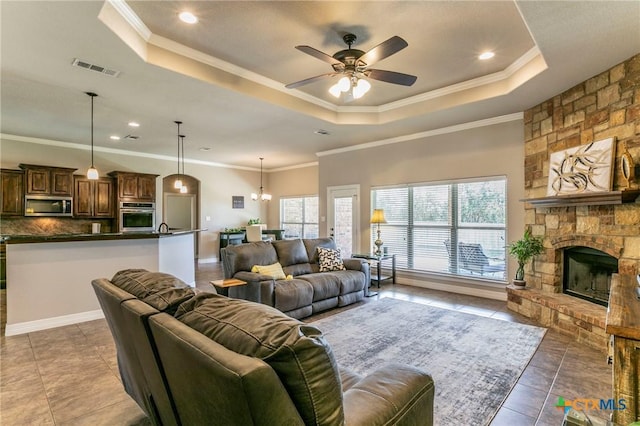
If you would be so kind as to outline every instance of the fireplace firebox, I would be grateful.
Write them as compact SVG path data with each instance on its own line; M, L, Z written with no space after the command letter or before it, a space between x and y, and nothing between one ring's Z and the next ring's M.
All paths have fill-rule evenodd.
M612 274L618 273L618 260L606 253L592 248L580 246L575 246L564 249L563 288L564 293L584 299L607 307L608 303Z

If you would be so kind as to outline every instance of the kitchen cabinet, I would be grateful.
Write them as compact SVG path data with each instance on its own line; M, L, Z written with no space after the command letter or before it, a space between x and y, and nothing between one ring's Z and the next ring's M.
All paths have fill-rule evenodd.
M24 213L24 196L23 192L24 172L21 170L12 170L2 169L0 172L1 190L0 195L0 204L1 208L0 213L3 216L22 216Z
M45 166L23 164L19 164L20 168L24 170L26 183L25 194L30 195L47 195L72 196L73 188L73 173L77 169Z
M107 177L103 177L97 180L90 180L83 176L74 176L74 192L73 196L74 206L73 212L75 217L96 218L115 218L115 206L114 179Z
M118 197L120 201L138 201L155 202L156 194L156 179L158 175L115 171L109 173L109 176L114 176L117 180L116 182Z

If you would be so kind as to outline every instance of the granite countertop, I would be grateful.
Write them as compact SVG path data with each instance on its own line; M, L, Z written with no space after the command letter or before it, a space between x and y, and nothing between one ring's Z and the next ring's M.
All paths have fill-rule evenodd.
M99 233L95 234L89 233L57 234L11 235L0 235L0 242L11 244L33 243L54 242L89 241L108 240L144 239L157 238L162 238L204 231L207 229L197 229L195 230L173 230L161 233L155 231L151 232L136 232L114 233Z

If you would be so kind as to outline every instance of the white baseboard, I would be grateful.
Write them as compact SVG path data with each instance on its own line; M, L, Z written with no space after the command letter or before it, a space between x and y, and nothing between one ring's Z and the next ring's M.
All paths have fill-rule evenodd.
M11 336L63 326L89 321L104 318L104 314L102 310L94 310L80 313L31 321L6 325L5 336Z
M403 277L398 283L424 288L474 296L498 300L505 301L507 300L506 290L503 289L500 291L484 288L477 288L436 282L420 280Z
M214 263L218 262L218 258L216 257L213 257L209 258L200 258L198 259L198 263Z

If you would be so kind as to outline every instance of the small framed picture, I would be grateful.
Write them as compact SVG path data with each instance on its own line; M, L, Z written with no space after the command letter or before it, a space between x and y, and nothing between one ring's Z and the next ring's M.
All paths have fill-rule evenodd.
M235 209L243 209L244 207L244 196L232 196L232 208Z

